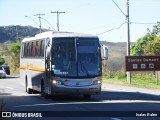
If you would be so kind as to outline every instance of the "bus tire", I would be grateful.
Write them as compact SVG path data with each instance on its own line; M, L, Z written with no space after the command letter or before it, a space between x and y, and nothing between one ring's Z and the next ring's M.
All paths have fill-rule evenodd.
M26 76L25 85L25 89L27 90L25 90L28 94L32 94L33 92L33 90L29 88L28 87L28 81Z
M91 94L85 94L83 95L85 99L90 99L91 98Z
M26 76L25 83L25 92L27 92L28 83L27 78Z
M45 87L43 79L41 82L41 96L45 98L45 99L49 99L49 95L45 92Z
M28 88L27 92L28 94L32 94L33 92L33 90L29 88Z

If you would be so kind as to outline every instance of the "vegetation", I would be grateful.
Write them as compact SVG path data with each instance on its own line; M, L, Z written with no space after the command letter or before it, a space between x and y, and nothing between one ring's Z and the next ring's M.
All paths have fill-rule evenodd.
M21 45L19 41L18 41L14 43L12 42L7 42L3 44L0 46L1 50L1 53L0 53L2 56L1 65L9 65L11 67L12 73L18 73L15 71L19 71L20 57L20 47Z
M136 86L144 88L156 89L160 89L160 80L158 80L158 84L159 82L158 86L156 83L156 79L155 76L153 72L132 72L131 75L131 83L130 85L127 81L127 77L126 72L122 69L121 71L111 72L105 72L103 75L103 82L106 83L118 84L123 85L132 86Z
M141 56L142 55L160 55L160 22L158 22L157 25L153 26L153 30L152 31L148 30L148 33L144 36L138 39L136 43L132 43L131 48L131 55ZM119 57L112 57L111 60L108 60L108 64L107 68L104 69L103 78L105 82L110 83L114 83L118 84L129 85L128 81L127 83L126 73L124 69L124 56L126 55L123 55L123 57L117 56ZM132 80L131 84L132 86L136 86L150 88L156 88L160 89L160 85L156 85L156 81L155 76L153 72L132 72L131 78ZM120 65L122 69L113 70L115 69L112 68L114 67L116 63L121 63L118 65ZM110 55L109 58L111 57ZM112 52L111 54L113 54ZM113 62L113 66L112 64ZM159 82L160 84L160 81Z
M149 29L149 31L145 36L139 39L138 40L137 42L132 44L131 47L131 55L160 55L160 35L159 37L160 33L160 22L157 22L157 25L153 26L153 29L151 33Z

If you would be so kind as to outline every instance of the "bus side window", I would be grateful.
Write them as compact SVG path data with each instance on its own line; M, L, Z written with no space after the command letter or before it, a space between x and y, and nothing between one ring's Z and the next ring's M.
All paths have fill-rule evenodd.
M31 55L33 58L34 54L34 45L32 41L31 46Z
M21 49L21 58L25 57L24 56L24 47L25 43L23 43Z
M40 42L36 41L35 50L35 54L36 58L38 55L38 43Z
M32 55L31 53L32 57L35 57L36 47L35 43L36 44L35 42L32 42L31 49Z
M29 57L32 57L32 42L30 42L29 45Z
M27 45L28 44L24 43L24 57L26 57Z
M43 57L44 57L44 50L45 42L46 41L42 40L40 46L40 56Z
M27 44L27 49L26 54L27 52L26 57L29 57L29 41Z

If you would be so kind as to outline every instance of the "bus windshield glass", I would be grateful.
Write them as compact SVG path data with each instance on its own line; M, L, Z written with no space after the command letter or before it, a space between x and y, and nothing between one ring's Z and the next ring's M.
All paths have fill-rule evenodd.
M53 38L52 47L52 72L55 76L66 77L94 77L100 75L100 59L99 42L98 38L74 38L70 37L72 38Z

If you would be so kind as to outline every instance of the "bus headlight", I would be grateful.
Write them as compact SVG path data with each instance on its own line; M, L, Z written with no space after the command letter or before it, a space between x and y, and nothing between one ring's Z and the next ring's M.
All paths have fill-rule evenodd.
M61 81L57 80L53 80L52 83L55 84L61 85L62 84Z
M94 85L99 84L101 84L101 81L100 80L96 80L95 81L94 80L92 84Z

